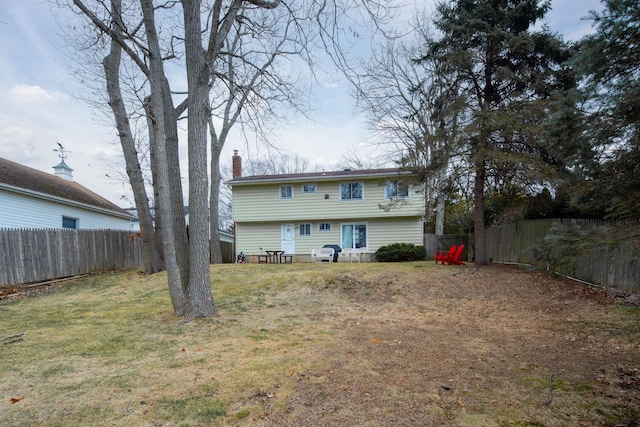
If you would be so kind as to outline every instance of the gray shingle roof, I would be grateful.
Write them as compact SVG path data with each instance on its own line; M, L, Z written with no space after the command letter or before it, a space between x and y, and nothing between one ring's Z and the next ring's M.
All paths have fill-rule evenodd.
M410 170L398 168L383 168L379 169L353 170L329 171L291 174L269 175L259 175L238 177L227 182L233 186L234 184L265 183L273 182L294 181L327 180L336 179L386 177L403 174L411 174Z
M66 180L52 174L41 171L1 158L0 159L0 183L28 190L50 196L66 199L75 202L88 205L95 207L112 211L120 215L130 215L128 213L113 203L75 182Z

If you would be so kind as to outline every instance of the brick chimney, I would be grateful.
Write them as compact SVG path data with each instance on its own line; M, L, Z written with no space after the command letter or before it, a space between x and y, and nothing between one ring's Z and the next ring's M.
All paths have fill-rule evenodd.
M233 152L232 163L232 169L233 179L238 178L242 176L242 163L241 158L238 154L238 150L234 150Z

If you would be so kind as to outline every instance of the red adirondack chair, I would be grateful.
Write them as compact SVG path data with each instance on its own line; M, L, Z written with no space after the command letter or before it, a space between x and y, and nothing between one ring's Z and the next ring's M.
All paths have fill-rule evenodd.
M452 257L453 257L455 252L457 248L457 246L453 245L455 246L451 246L448 252L436 252L435 255L435 261L437 265L439 261L440 263L445 264Z
M464 249L464 244L459 246L452 246L448 252L436 252L436 264L439 262L450 265L454 264L457 265L466 265L460 258Z
M447 261L449 265L453 264L458 265L466 265L460 258L462 254L464 247L464 245L460 245L456 250L453 256L449 257Z

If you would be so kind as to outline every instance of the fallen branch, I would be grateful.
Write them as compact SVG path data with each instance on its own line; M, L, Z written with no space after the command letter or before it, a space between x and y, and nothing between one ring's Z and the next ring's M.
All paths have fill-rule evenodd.
M549 398L542 406L547 405L551 403L553 399L553 379L555 374L551 374L550 376L549 383Z
M4 345L14 343L20 341L24 339L23 337L27 335L26 333L20 333L22 334L18 334L2 338L0 338L0 340L3 344Z
M8 294L0 295L0 300L6 298L16 295L20 294L18 293L20 292L15 292Z
M49 285L61 282L68 281L76 279L88 277L90 275L88 274L82 274L80 275L72 276L56 279L46 281L32 284L23 286L26 288L29 288Z

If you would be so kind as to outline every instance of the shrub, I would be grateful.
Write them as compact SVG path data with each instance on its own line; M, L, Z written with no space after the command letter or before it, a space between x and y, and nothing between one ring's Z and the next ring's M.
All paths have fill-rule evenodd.
M380 262L398 262L422 260L426 259L426 251L424 246L418 246L408 243L395 243L390 245L380 247L376 252L375 255L376 260Z

